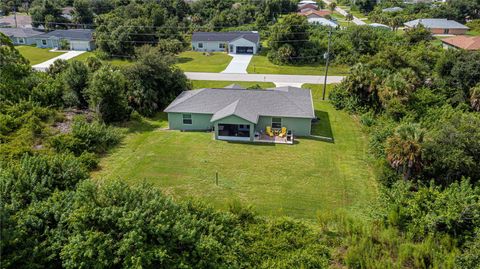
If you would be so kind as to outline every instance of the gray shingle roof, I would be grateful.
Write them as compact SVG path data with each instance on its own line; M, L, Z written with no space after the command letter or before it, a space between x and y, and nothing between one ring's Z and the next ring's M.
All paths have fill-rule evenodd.
M257 43L259 42L259 37L260 39L258 32L254 31L238 31L234 32L194 32L192 36L192 40L193 42L204 41L213 41L230 42L236 39L240 38L244 38L252 42Z
M32 30L34 29L28 28L0 28L0 32L10 37L17 37L26 38L36 36L42 34L43 34L43 32Z
M40 35L35 38L43 38L43 39L47 38L54 37L72 40L78 40L89 41L93 40L93 32L95 32L91 29L70 29L66 30L57 30Z
M184 113L212 114L211 122L233 115L237 116L253 123L257 123L259 116L291 117L306 118L315 118L313 106L311 91L306 89L291 87L280 87L275 89L259 90L233 89L210 89L210 88L186 91L181 94L164 110L165 112Z
M405 26L411 27L415 27L419 24L420 24L427 28L436 29L468 29L470 28L453 20L441 19L418 19L404 23Z

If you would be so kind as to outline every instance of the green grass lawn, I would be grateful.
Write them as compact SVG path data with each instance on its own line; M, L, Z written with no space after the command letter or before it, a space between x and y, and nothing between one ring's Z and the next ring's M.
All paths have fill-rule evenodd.
M309 138L299 138L296 145L286 145L235 143L212 140L212 133L202 132L183 132L167 130L167 118L163 113L154 118L129 123L127 127L127 135L122 144L101 160L99 170L92 175L95 180L106 180L119 179L131 183L149 182L177 200L194 198L202 200L220 209L226 208L229 203L236 201L252 205L260 214L275 215L285 215L308 219L315 219L317 212L329 212L346 211L360 216L376 197L377 191L373 169L367 155L367 138L358 122L350 115L342 111L337 111L326 101L315 101L316 114L322 120L313 126L313 134L335 138L333 143L321 139ZM215 172L219 175L218 187L215 183Z
M41 63L58 56L62 54L64 54L64 52L50 52L51 48L42 49L44 48L39 48L32 46L16 46L16 48L25 58L29 60L31 65L35 65Z
M368 18L368 17L361 12L356 10L352 10L350 6L342 6L340 5L339 7L350 13L355 17L363 21L368 24L372 23Z
M193 89L210 88L222 88L232 84L238 84L246 88L258 85L262 88L271 88L275 87L275 84L270 82L254 82L232 81L211 81L195 80L190 81L192 82Z
M177 66L181 68L183 71L190 72L215 72L215 73L223 71L228 65L231 61L232 57L225 53L218 52L207 55L201 52L187 51L188 52L183 52L178 55L177 60L178 61Z
M325 71L325 64L294 65L276 65L270 62L267 57L265 52L261 53L263 54L254 55L247 69L247 73L266 74L282 74L305 75L324 75ZM331 65L329 68L329 75L346 75L349 71L349 67L344 65Z
M314 100L318 100L317 101L322 99L323 91L323 84L304 84L303 83L302 88L311 89L312 91ZM327 84L325 98L328 99L329 94L336 84Z
M109 63L115 66L127 66L132 64L133 62L133 61L129 59L111 58L113 59L103 60L102 61L102 62ZM86 60L87 58L91 56L93 56L96 54L93 52L86 52L69 60L87 61Z

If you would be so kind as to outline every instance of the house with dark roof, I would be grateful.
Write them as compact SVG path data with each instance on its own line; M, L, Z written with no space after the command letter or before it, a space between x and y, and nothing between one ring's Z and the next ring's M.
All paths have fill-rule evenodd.
M256 54L260 48L260 38L258 32L254 31L236 31L234 32L194 32L192 36L192 50L197 51L212 52L219 51L237 54Z
M408 28L414 28L419 25L423 25L427 29L433 34L438 35L462 35L466 33L469 29L469 27L455 21L446 19L418 19L410 21L403 24Z
M259 90L245 89L237 85L224 88L209 88L186 91L182 93L164 110L168 115L169 129L186 131L195 130L203 130L214 131L215 139L231 141L252 141L282 143L293 142L293 136L309 136L311 132L311 123L315 116L312 95L310 90L292 87L280 87L272 89Z
M474 51L480 50L480 36L454 36L456 37L452 37L446 38L441 40L444 48L447 49L460 49Z
M90 51L95 49L95 45L93 37L93 30L89 29L70 29L66 30L56 30L41 35L35 36L37 47L42 48L55 48L62 49L62 44L66 45L67 49L73 50L86 51Z
M30 28L0 28L0 33L4 34L11 39L13 44L16 45L28 45L35 44L36 42L34 37L44 33L34 30Z

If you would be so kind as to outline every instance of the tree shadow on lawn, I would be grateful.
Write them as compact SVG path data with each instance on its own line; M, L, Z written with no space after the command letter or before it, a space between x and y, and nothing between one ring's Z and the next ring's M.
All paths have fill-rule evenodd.
M315 110L315 115L317 116L318 120L317 122L313 123L312 124L311 137L308 138L312 139L329 142L334 143L334 138L330 120L328 112L323 111Z
M178 57L177 59L177 63L187 63L192 61L195 59L188 57Z

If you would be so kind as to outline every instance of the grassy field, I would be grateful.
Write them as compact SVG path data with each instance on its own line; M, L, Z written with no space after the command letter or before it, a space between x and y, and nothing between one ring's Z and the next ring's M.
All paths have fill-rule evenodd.
M220 72L224 70L228 65L231 61L232 57L225 53L219 53L221 52L214 53L210 53L208 56L203 54L202 52L187 51L179 54L177 60L178 61L177 66L181 68L183 71L194 72Z
M109 63L115 66L127 66L133 63L134 62L128 59L112 58L114 59L102 60L102 61L106 63ZM86 60L87 58L91 56L93 56L96 54L93 52L86 52L69 60L87 61Z
M92 174L95 180L120 179L130 183L148 182L179 200L193 198L199 198L218 208L226 208L229 203L236 201L252 205L259 213L271 215L285 215L313 220L318 212L335 212L339 210L361 215L376 196L377 191L373 170L367 156L367 139L358 122L345 112L337 111L326 101L315 101L315 109L320 122L313 127L313 134L334 138L334 143L314 138L300 138L295 145L285 145L234 143L212 140L212 133L200 132L183 132L166 130L167 124L166 115L162 113L155 118L130 123L125 128L128 134L121 146L115 149L100 161L100 170ZM215 183L215 172L219 175L218 187Z
M50 52L51 48L44 49L31 46L16 46L16 48L25 58L29 60L31 65L35 65L41 63L58 56L62 54L64 54L64 52Z
M238 84L246 88L258 85L262 88L271 88L275 87L275 84L270 82L254 82L232 81L211 81L195 80L190 81L192 82L193 89L208 88L222 88L232 84Z
M311 89L312 91L314 100L321 100L323 93L323 84L304 84L303 83L302 88ZM325 98L328 99L329 94L336 84L327 84Z
M356 10L352 10L351 7L347 6L344 6L340 5L339 7L350 13L355 17L363 21L368 24L373 23L367 18L369 17L365 16L362 12Z
M266 74L283 74L306 75L324 75L325 71L325 64L294 65L276 65L270 62L264 52L262 54L254 55L247 69L247 73ZM343 75L347 74L349 70L349 66L337 65L331 65L329 68L329 75Z

